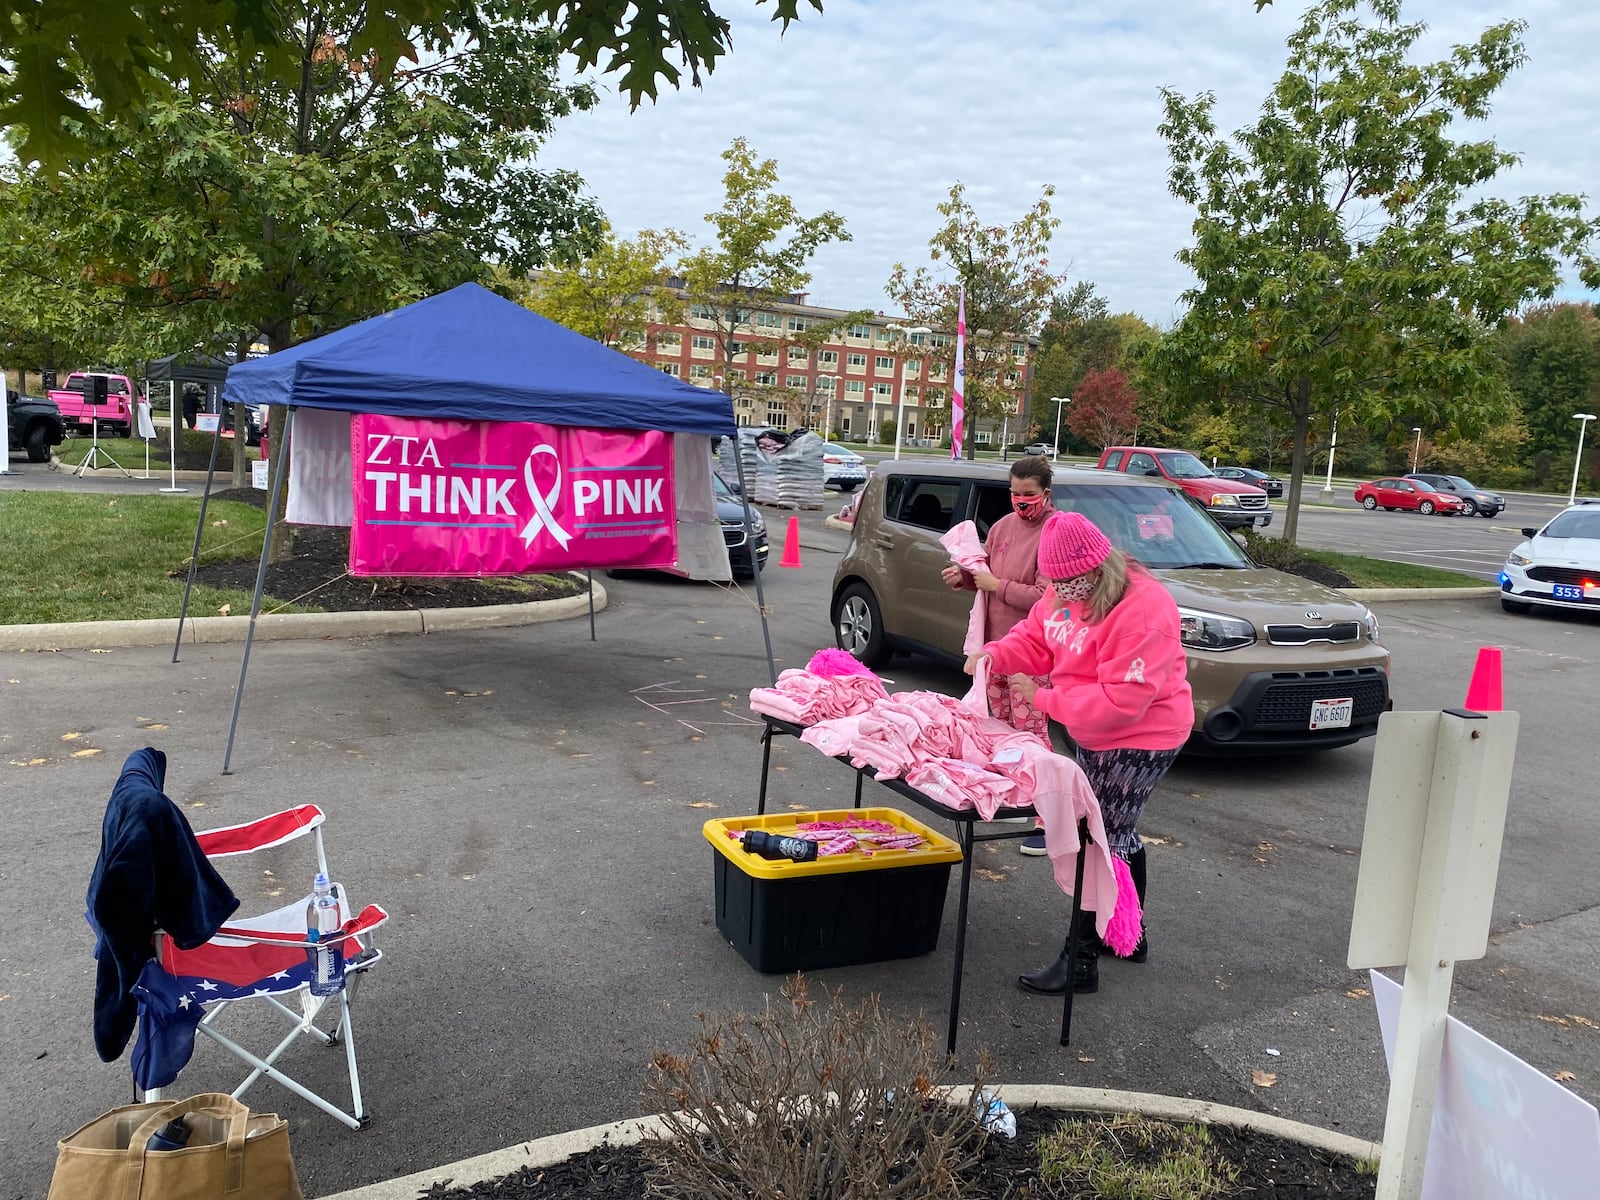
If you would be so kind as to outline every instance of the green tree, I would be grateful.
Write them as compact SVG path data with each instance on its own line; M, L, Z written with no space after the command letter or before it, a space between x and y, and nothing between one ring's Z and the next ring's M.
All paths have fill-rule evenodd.
M688 249L685 237L676 230L642 230L635 239L620 239L606 224L593 251L576 260L541 271L518 299L532 310L613 348L649 347L653 338L652 325L681 323L683 307L676 287L672 284L670 258Z
M965 294L967 332L965 374L966 456L975 457L976 433L980 421L996 426L1016 409L1015 389L1004 377L1019 366L1014 348L1037 336L1063 281L1049 270L1050 244L1060 221L1052 215L1053 186L1046 185L1039 200L1011 226L982 222L958 181L937 209L944 222L929 241L929 256L941 272L922 265L913 271L896 262L885 292L913 323L951 332L957 328L959 298ZM952 339L946 344L930 344L927 358L953 379L955 347Z
M0 0L0 56L10 68L0 79L0 125L19 131L21 160L61 170L70 161L87 162L99 152L94 131L179 92L201 93L214 84L213 47L232 47L255 74L289 88L305 71L303 28L316 25L318 4L303 0ZM703 0L519 0L506 7L518 23L549 25L556 50L575 54L580 70L603 63L633 107L657 94L660 81L676 88L685 70L696 87L731 45L730 23ZM342 47L380 82L455 52L463 35L474 33L485 14L476 0L372 0L354 6L343 30ZM799 18L799 0L773 0L772 18L784 31ZM508 81L520 71L521 56L513 45L502 64ZM675 51L684 70L668 60ZM820 13L822 0L807 0Z
M1500 23L1435 63L1415 63L1409 54L1424 27L1402 22L1400 0L1321 0L1288 39L1288 63L1256 122L1228 140L1217 135L1209 93L1191 100L1167 90L1161 133L1169 142L1171 191L1196 208L1195 242L1178 256L1197 276L1183 321L1153 349L1151 366L1172 398L1236 409L1267 404L1284 412L1293 438L1284 538L1294 541L1312 424L1337 408L1358 423L1414 414L1433 429L1473 430L1508 416L1512 402L1486 332L1528 300L1553 294L1564 261L1576 262L1586 284L1600 284L1593 243L1600 224L1584 215L1580 197L1562 195L1505 201L1485 196L1485 188L1516 158L1487 141L1455 141L1447 134L1461 122L1485 118L1494 94L1525 58L1519 22Z
M1537 306L1507 326L1500 338L1510 386L1517 398L1526 428L1525 455L1551 463L1564 459L1569 467L1576 440L1575 412L1595 412L1600 399L1600 321L1587 303Z
M760 159L745 139L737 137L721 156L726 164L723 206L704 217L715 231L715 242L684 257L679 266L692 319L710 320L718 345L718 361L727 391L760 391L760 386L737 386L732 363L748 349L768 350L776 362L757 365L756 372L780 375L789 340L786 325L756 326L757 316L771 317L776 305L791 301L811 281L809 263L822 244L851 240L842 216L829 210L813 217L802 217L791 197L775 190L778 180L776 159ZM803 330L815 342L843 323L842 318ZM761 342L747 347L746 341L758 334Z

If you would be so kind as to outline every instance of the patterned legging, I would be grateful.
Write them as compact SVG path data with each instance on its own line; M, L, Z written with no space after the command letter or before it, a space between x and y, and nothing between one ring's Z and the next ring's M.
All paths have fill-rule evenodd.
M990 715L1009 724L1015 729L1033 733L1048 740L1048 717L1030 702L1023 699L1010 684L1010 675L993 671L988 682L986 693ZM1035 676L1034 681L1041 686L1049 686L1048 676Z
M1156 751L1126 748L1095 751L1077 747L1075 758L1098 798L1111 851L1126 861L1143 847L1136 826L1145 804L1178 755L1177 749Z

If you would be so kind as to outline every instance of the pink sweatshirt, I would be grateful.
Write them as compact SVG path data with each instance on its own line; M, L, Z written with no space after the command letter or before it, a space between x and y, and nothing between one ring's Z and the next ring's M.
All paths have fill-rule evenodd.
M1127 592L1101 623L1085 623L1082 603L1061 607L1053 593L1047 593L1006 636L983 646L997 673L1049 674L1050 686L1038 690L1034 705L1062 724L1075 743L1091 750L1119 748L1161 750L1181 747L1191 731L1194 716L1176 604L1160 582L1143 570L1130 564Z
M1025 616L1044 593L1046 581L1039 573L1037 565L1038 549L1045 521L1027 522L1013 512L1003 516L991 526L984 545L989 561L989 570L1001 581L998 589L988 595L985 636L992 640L1002 637ZM969 573L964 573L963 587L968 590L976 590Z

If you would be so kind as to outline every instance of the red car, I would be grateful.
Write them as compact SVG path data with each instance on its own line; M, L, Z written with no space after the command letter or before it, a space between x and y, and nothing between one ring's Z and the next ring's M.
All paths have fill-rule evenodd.
M1359 485L1354 494L1356 501L1369 511L1382 507L1387 511L1414 510L1424 515L1438 513L1459 514L1463 508L1460 498L1451 493L1433 491L1426 485L1415 480L1399 478L1384 478Z

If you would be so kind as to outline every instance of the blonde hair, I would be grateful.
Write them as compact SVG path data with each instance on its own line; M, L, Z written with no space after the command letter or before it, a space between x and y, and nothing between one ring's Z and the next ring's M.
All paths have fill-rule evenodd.
M1085 606L1085 616L1088 623L1097 623L1103 620L1121 600L1127 591L1130 561L1122 551L1113 547L1103 561L1092 573L1094 580L1093 590Z

